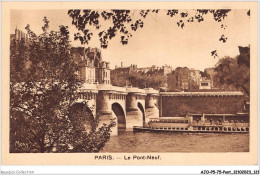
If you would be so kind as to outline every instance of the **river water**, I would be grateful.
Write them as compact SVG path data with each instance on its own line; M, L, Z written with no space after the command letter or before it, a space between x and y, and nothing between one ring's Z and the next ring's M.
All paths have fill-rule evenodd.
M118 136L111 136L110 141L106 145L101 152L107 152L111 153L116 152L122 153L147 152L249 152L249 134L231 134L201 133L197 134L179 133L169 133L139 132L135 133L130 131L121 131Z

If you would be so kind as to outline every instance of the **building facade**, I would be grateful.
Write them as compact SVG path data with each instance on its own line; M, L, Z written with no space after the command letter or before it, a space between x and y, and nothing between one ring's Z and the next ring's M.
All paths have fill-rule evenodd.
M95 68L96 74L96 82L99 84L111 84L111 79L110 75L109 62L104 62L103 60L99 66Z
M28 42L29 41L28 36L27 34L16 28L15 31L15 33L14 34L10 34L10 40L11 42L15 40L15 41L19 41L24 40L26 42Z
M138 81L141 79L137 80L135 79L138 77L143 77L145 82L148 81L149 78L154 77L152 78L161 77L162 79L164 78L162 77L167 78L168 74L172 72L172 67L171 67L167 65L160 67L158 67L154 65L150 67L138 68L137 65L133 64L129 65L131 66L124 67L122 61L120 67L116 66L114 70L111 71L112 83L113 85L120 86L130 86L133 84L139 84L134 81ZM167 87L167 83L166 83L162 86Z
M80 68L78 74L80 79L82 83L91 84L109 84L111 83L110 76L110 71L109 62L106 62L102 60L102 56L100 50L96 48L92 48L88 47L89 48L81 47L76 47L72 48L73 55L75 62L79 64Z

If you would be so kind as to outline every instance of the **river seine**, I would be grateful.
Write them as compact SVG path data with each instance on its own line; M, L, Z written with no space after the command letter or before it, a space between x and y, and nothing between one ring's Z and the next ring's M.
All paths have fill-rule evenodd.
M118 136L112 136L109 141L106 145L101 152L107 152L111 153L116 152L126 153L141 152L249 152L249 134L221 134L207 133L195 134L167 133L162 133L140 132L136 133L128 131L121 131Z

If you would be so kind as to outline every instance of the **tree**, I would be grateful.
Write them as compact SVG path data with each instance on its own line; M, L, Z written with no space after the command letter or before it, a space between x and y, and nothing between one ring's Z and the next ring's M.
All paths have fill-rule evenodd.
M86 107L80 110L73 106L77 104L77 100L79 96L78 91L81 85L77 77L78 65L74 60L71 51L68 28L64 26L60 26L60 31L48 31L49 25L49 20L45 17L44 20L43 33L37 36L31 29L29 25L25 26L29 36L29 42L16 40L12 41L10 60L11 61L10 74L10 152L97 152L101 150L110 137L111 128L115 125L114 121L107 125L98 128L98 116L93 116L91 110L87 110L88 104L81 104ZM87 130L85 123L90 123L91 129Z
M168 86L167 90L170 91L177 91L175 90L180 89L178 87L178 83L177 78L174 70L173 72L168 74L167 82Z
M212 18L217 22L221 23L220 28L224 30L228 27L222 22L227 16L231 9L218 9L214 10L206 9L201 9L193 10L193 13L190 13L185 10L175 9L163 10L155 9L139 10L135 10L139 15L136 20L131 12L133 10L91 10L87 9L83 10L73 9L68 10L68 14L72 19L72 24L77 28L79 32L74 35L74 40L80 40L81 44L86 44L90 41L93 36L93 31L92 33L91 28L100 31L97 37L99 38L100 44L102 48L107 48L109 40L113 39L116 35L120 35L120 42L124 45L128 43L129 39L133 36L131 32L133 32L145 25L145 18L153 13L163 13L168 16L172 18L176 19L176 25L181 28L184 28L186 23L190 23L197 22L199 23L204 21L206 15L212 15ZM228 37L222 34L218 40L224 43L228 41ZM211 56L217 57L217 49L211 52ZM108 22L110 27L104 29L102 25ZM248 11L246 15L250 16L250 11Z
M189 83L189 90L198 90L199 88L199 86L197 82L191 79Z
M86 104L82 103L77 103L79 104L74 105L69 109L71 114L70 121L73 129L72 129L70 134L72 137L72 144L71 144L73 148L70 152L99 152L105 145L108 140L109 142L111 129L114 125L115 127L115 123L116 122L112 121L108 124L104 124L100 127L99 128L99 123L98 116L94 117L92 114L93 111L89 108L88 108Z
M221 85L235 89L242 90L246 95L250 96L250 47L239 47L240 55L234 58L226 57L220 59L215 68L215 70L217 73L215 77L214 76L215 82L216 84Z
M122 86L129 85L134 87L143 88L152 87L150 88L158 89L161 87L165 86L166 80L166 76L163 75L159 73L156 73L156 71L152 71L149 73L143 73L139 71L131 71L126 74L120 75L121 74L117 75L116 73L112 73L111 76L111 83L116 86Z

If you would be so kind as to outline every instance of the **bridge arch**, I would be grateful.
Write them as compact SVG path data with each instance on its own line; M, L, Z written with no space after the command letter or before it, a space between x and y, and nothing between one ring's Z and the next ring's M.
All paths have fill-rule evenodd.
M115 114L117 118L117 125L119 129L126 129L126 118L125 113L122 107L119 103L116 102L112 104L112 110Z
M143 105L139 102L138 101L137 105L140 110L142 113L143 125L145 122L145 111Z

